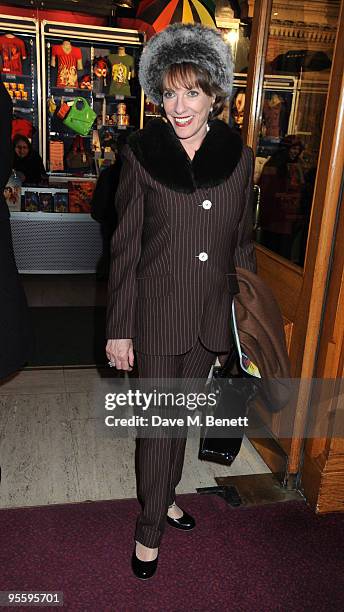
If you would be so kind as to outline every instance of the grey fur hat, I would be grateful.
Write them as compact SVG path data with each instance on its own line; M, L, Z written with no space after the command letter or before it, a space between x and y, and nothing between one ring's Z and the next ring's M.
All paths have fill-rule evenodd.
M169 66L177 63L192 62L207 70L214 84L221 88L228 97L231 93L233 80L233 62L230 49L224 41L221 35L216 29L198 24L188 24L176 23L169 26L151 38L144 49L139 64L139 81L148 98L155 104L161 104L162 96L160 89L160 84L164 73Z

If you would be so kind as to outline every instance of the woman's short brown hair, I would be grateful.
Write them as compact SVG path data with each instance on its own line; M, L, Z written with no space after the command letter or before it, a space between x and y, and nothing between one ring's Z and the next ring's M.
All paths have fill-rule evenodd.
M161 85L161 94L167 85L176 88L181 86L190 89L197 87L201 89L207 96L211 97L215 96L215 101L213 105L213 109L208 118L213 119L223 111L227 94L221 89L213 83L207 70L203 69L193 62L185 62L179 63L171 64L163 74Z

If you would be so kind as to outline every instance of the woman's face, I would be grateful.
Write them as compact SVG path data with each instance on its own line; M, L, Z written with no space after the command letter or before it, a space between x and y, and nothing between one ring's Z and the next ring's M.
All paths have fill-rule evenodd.
M177 88L166 84L163 93L163 104L166 115L173 127L179 139L193 139L199 135L203 137L206 127L211 107L215 100L215 97L211 97L205 94L203 90L196 86L190 89L181 86Z
M16 145L15 147L15 151L19 158L25 158L29 153L29 148L26 142L21 140L19 140Z

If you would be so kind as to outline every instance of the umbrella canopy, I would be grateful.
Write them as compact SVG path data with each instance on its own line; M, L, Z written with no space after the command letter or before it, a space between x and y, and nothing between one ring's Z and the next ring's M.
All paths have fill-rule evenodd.
M215 2L212 0L140 0L137 11L136 18L151 25L155 32L161 31L171 23L177 22L188 23L201 23L208 26L216 27L215 18Z

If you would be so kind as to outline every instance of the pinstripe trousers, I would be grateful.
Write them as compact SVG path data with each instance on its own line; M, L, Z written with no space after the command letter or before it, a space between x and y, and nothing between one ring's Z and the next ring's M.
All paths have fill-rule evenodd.
M165 528L168 506L175 502L175 489L181 479L187 435L187 425L178 432L178 437L136 438L136 465L137 493L142 509L137 521L135 535L135 540L150 548L159 546ZM184 354L163 356L145 354L140 352L136 352L139 378L192 378L205 379L208 375L210 368L215 362L217 353L208 350L198 339L193 348Z

